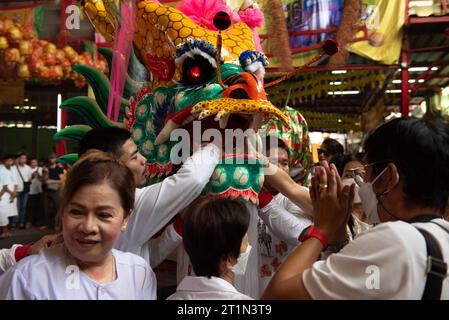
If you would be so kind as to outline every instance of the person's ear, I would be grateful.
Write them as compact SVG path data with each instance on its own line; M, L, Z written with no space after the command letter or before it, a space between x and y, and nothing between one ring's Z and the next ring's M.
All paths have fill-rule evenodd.
M121 230L123 232L125 230L128 223L130 217L133 212L131 211L133 210L130 210L128 215L124 219L122 223Z
M226 266L227 270L232 270L232 266L233 267L235 263L231 257L230 255L226 260Z
M390 191L398 185L400 178L397 167L396 166L394 163L389 163L388 166L388 174L386 175L387 183L386 189L388 193Z

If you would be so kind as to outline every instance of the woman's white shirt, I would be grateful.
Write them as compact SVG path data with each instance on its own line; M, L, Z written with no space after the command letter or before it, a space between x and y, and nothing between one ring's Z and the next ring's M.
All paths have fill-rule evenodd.
M253 300L252 298L237 291L233 285L224 279L217 277L212 277L210 278L206 277L186 276L179 284L176 292L167 298L167 300Z
M115 259L117 275L116 279L110 283L100 284L89 278L84 272L80 271L73 258L64 246L61 244L42 250L39 254L30 256L22 260L0 277L0 300L12 299L17 300L137 300L156 300L156 279L153 272L145 261L140 257L130 253L126 253L113 249L112 253Z
M379 224L375 227L360 234L337 254L330 255L328 259L315 262L311 268L304 271L302 278L305 288L313 299L421 299L426 281L427 250L425 240L421 234L414 226L424 229L432 234L438 242L445 262L449 264L449 233L433 223L417 223L411 224L400 221ZM441 299L449 299L449 277L445 277L443 284ZM449 231L449 222L441 219L435 219L434 221Z

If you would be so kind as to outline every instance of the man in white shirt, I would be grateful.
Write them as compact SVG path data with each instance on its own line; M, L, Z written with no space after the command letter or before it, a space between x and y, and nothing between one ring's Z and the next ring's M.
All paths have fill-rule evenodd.
M443 219L449 193L449 127L439 119L425 119L401 118L385 123L368 136L364 144L366 155L364 160L365 174L363 178L355 177L360 185L359 194L369 223L378 223L375 227L364 232L346 245L347 239L346 225L354 195L354 185L343 187L334 164L329 167L325 162L316 172L312 180L311 195L314 205L314 227L310 227L301 237L302 243L287 259L271 281L263 297L267 299L449 299L449 279L446 274L449 260L449 222ZM325 260L317 261L322 250L327 247L336 252ZM429 238L437 243L431 246ZM429 248L435 248L434 252L429 252Z
M38 162L36 158L30 158L31 177L30 192L29 191L28 201L26 223L26 229L32 226L36 226L40 223L43 223L43 217L42 206L43 208L42 190L43 168L38 166Z
M296 205L289 199L282 194L267 185L265 190L259 195L260 202L259 206L258 239L259 251L260 257L258 270L260 279L259 286L261 296L266 287L276 271L284 260L299 243L298 238L304 228L312 224L313 214L309 208L301 208ZM267 156L269 161L288 174L290 174L289 161L289 155L287 147L283 141L276 137L269 136L269 138L274 139L277 143L267 143L271 148L267 149ZM265 200L265 198L271 199L273 201Z
M161 182L136 190L135 207L126 228L115 247L120 250L141 255L149 264L151 255L150 248L147 243L151 237L170 221L175 215L197 198L208 181L220 159L220 150L212 143L195 152L174 175L166 178ZM131 134L127 130L118 128L97 128L88 132L80 142L78 154L81 155L90 149L98 149L102 151L111 153L122 161L134 174L136 185L144 185L146 178L146 160L138 151L137 147L131 138Z
M19 227L23 229L25 228L25 224L26 210L31 179L32 172L31 168L27 164L27 154L22 152L17 155L17 161L14 169L16 173L18 183L17 190L17 198L18 216L18 220ZM16 222L14 217L11 225L16 226Z
M17 216L17 186L18 184L16 176L13 169L14 160L12 155L5 154L2 159L3 165L0 169L0 174L2 182L2 193L0 199L0 227L2 227L2 230L0 230L0 236L3 237L7 236L6 227L9 223L8 219Z

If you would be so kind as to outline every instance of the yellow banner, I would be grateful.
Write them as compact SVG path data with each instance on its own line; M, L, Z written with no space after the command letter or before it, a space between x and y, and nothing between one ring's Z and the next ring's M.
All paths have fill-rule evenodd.
M369 31L369 40L355 43L351 45L350 50L354 53L384 64L392 64L399 60L402 43L402 27L404 23L405 11L405 0L378 0L371 15L368 19L367 24ZM360 32L356 37L360 37L364 34Z

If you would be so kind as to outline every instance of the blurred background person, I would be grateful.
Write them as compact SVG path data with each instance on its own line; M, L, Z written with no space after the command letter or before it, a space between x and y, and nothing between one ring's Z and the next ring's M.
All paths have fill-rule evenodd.
M339 172L340 176L342 176L343 172L344 151L344 147L336 139L326 138L318 149L318 153L319 161L321 162L325 160L330 164L334 164Z

